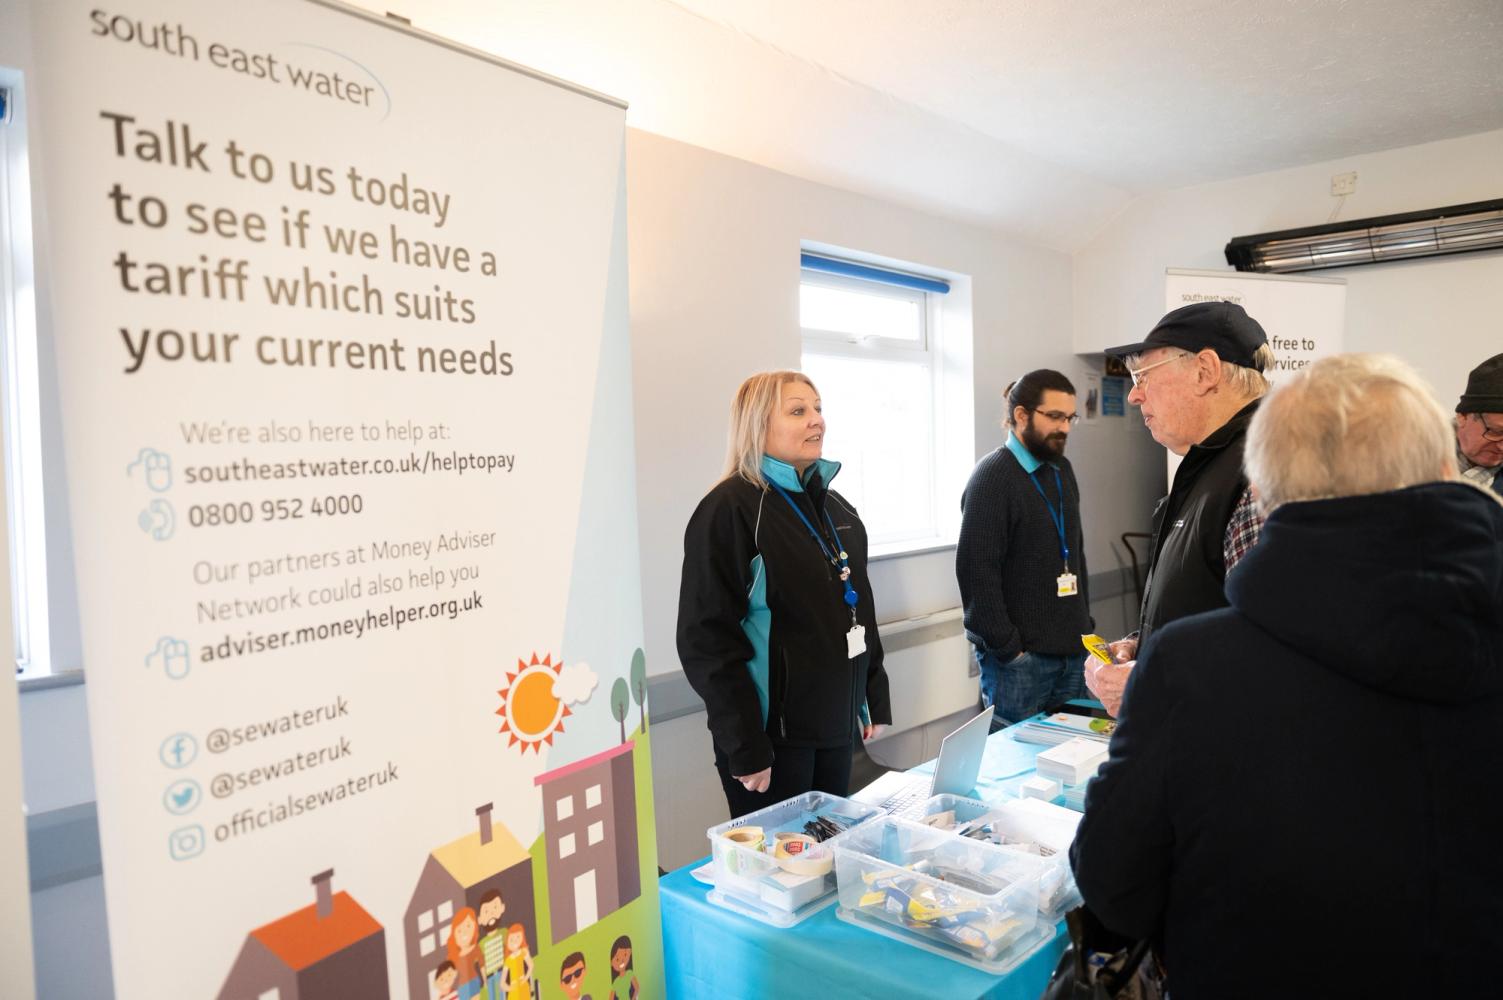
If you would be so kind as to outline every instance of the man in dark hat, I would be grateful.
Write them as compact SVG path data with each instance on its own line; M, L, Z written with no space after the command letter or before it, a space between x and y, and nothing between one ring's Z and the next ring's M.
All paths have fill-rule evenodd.
M1459 465L1464 478L1503 494L1503 354L1498 354L1483 362L1470 372L1466 389L1457 406L1455 424Z
M1155 629L1178 618L1227 606L1223 588L1227 573L1256 540L1262 522L1241 465L1246 430L1268 385L1263 373L1272 367L1273 357L1264 329L1236 303L1202 302L1181 307L1165 315L1142 342L1111 348L1105 353L1123 358L1134 383L1127 402L1139 407L1154 439L1182 458L1169 493L1155 509L1152 547L1137 633L1112 644L1116 667L1089 658L1085 669L1088 686L1114 716L1139 647Z

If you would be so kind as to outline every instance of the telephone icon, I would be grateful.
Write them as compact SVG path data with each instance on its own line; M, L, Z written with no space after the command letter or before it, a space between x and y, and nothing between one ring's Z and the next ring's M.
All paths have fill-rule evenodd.
M154 499L138 514L138 523L141 529L159 541L171 538L175 530L175 512L170 503L162 499Z

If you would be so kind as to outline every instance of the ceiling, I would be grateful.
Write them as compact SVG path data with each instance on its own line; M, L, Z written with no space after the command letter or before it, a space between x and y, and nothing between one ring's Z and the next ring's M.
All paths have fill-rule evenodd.
M1063 250L1079 247L1136 196L1167 189L1503 128L1503 0L925 0L360 0L360 5L405 15L415 26L629 101L629 125L797 175L1010 233Z

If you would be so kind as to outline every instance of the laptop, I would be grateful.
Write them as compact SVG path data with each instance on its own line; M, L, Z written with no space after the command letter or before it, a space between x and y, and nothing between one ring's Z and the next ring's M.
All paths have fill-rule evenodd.
M993 715L993 707L988 707L944 738L933 775L916 775L909 772L888 772L853 796L853 800L880 808L892 813L900 812L937 794L972 795L980 769Z

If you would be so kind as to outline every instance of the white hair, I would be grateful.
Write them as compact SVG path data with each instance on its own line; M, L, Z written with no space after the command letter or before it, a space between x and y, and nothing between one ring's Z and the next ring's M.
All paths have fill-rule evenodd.
M1289 502L1379 493L1456 477L1455 444L1447 415L1416 370L1395 356L1377 354L1348 354L1320 359L1307 368L1280 381L1264 401L1250 425L1245 451L1246 470L1265 512Z

